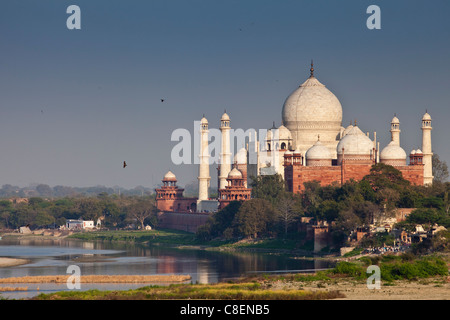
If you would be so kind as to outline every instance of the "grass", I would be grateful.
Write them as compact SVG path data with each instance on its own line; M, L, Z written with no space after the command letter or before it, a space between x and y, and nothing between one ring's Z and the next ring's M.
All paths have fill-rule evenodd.
M76 233L66 238L69 239L77 239L87 241L101 240L102 241L118 241L140 243L176 245L197 245L201 243L195 239L195 235L187 232L170 230L158 229L160 230L149 230L143 231L137 230L121 231L102 231L84 232Z
M35 300L134 300L187 299L208 299L231 300L310 300L331 299L343 296L338 292L323 292L317 291L313 292L299 289L282 289L274 290L268 289L259 282L244 282L240 283L199 284L181 284L166 286L150 286L124 291L101 291L97 290L81 291L68 291L49 294L42 294L32 299Z
M363 257L357 262L340 262L330 271L334 274L337 274L349 276L359 280L367 278L366 269L368 265L377 265L380 267L381 275L381 280L387 281L389 282L395 280L416 280L436 276L447 276L449 272L447 264L441 257L437 256L411 257L408 253L400 256L392 255L386 255L377 257L372 259L368 257Z

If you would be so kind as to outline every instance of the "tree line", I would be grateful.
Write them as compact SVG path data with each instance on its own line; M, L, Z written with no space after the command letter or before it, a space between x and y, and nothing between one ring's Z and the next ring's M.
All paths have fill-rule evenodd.
M157 225L155 200L153 196L125 196L109 195L104 192L94 197L67 197L55 199L46 199L39 197L30 197L27 202L15 203L9 200L0 200L0 228L5 229L16 229L22 226L29 226L33 229L46 228L57 228L65 224L68 219L74 219L93 220L95 224L100 219L102 227L113 229L125 228L132 225L142 228L147 224L154 226Z
M53 198L76 197L87 197L96 196L101 193L113 194L129 196L136 196L149 195L154 191L150 188L139 186L132 189L127 189L117 186L111 187L101 186L101 185L89 187L75 187L59 185L52 187L46 184L37 184L26 187L20 187L9 184L4 184L0 189L0 198L25 198L38 197L51 199Z

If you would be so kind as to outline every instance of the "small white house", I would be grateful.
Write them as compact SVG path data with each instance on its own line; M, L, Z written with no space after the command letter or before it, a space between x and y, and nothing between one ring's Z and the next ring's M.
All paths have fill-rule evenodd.
M94 221L90 220L84 221L86 220L78 220L68 219L66 222L66 228L70 230L74 230L79 229L79 230L84 229L90 229L94 228Z

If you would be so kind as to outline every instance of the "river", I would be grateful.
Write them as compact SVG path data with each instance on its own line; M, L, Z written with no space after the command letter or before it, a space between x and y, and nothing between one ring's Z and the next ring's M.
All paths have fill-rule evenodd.
M193 283L214 283L254 273L272 273L295 272L318 269L330 268L334 263L322 260L300 259L289 256L263 253L221 252L202 250L181 249L135 244L111 242L88 242L64 239L56 240L30 240L26 239L14 240L2 239L0 243L0 257L20 258L28 259L29 263L20 266L0 268L0 278L28 276L61 275L67 275L68 266L75 265L79 267L82 275L143 275L166 274L183 274L190 275ZM5 287L28 287L27 291L0 292L0 297L17 299L33 297L39 294L65 290L69 290L66 284L1 284ZM141 287L147 284L82 284L80 290L96 289L107 290L120 290Z

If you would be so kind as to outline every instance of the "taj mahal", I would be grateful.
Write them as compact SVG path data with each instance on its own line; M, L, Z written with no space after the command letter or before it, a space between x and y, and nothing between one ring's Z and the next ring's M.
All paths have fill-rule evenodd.
M251 198L250 177L279 174L285 180L287 189L291 192L298 193L304 190L304 182L317 181L322 185L341 185L350 180L359 180L369 173L374 164L383 163L394 167L401 171L404 178L417 185L429 185L433 182L431 132L431 116L426 112L421 119L422 141L422 148L410 152L408 157L400 142L400 120L395 115L390 124L391 141L381 149L375 132L371 135L360 128L356 120L345 128L342 124L343 109L339 99L323 84L314 76L314 66L311 62L310 76L285 99L281 114L281 126L268 128L265 135L252 134L248 138L248 142L233 155L230 149L230 130L232 126L231 117L225 111L220 120L221 143L220 152L220 161L217 167L218 177L217 181L218 195L216 199L210 198L210 189L211 183L208 142L209 123L205 117L201 118L199 131L200 146L198 180L198 198L183 198L183 189L176 185L177 180L175 174L170 171L163 177L163 187L156 189L157 206L160 211L185 213L190 212L213 212L225 207L232 201L239 200L245 201Z

